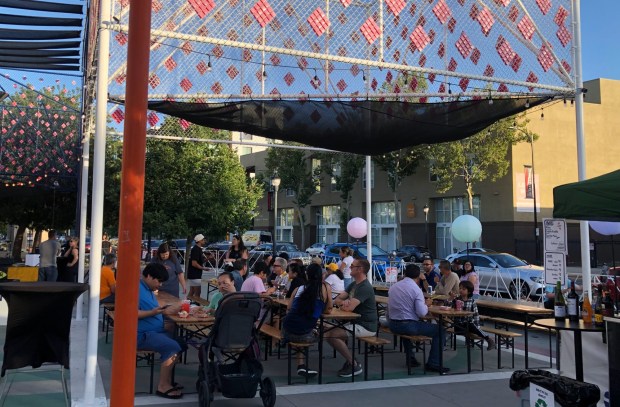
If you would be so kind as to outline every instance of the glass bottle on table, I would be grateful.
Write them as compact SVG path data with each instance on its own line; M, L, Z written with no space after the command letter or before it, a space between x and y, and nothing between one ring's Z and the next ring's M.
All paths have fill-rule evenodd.
M567 311L569 320L576 323L579 319L579 315L578 296L575 291L575 285L574 281L571 281L570 290L566 300L567 304Z
M603 312L602 295L602 291L601 293L600 288L599 286L597 300L595 304L594 311L594 320L595 326L599 326L600 327L604 326Z
M608 290L604 290L603 293L602 301L603 309L603 317L613 317L614 315L614 305L610 294Z
M582 311L582 318L585 324L591 324L593 319L593 311L589 298L588 292L584 290L584 297Z
M561 282L557 281L555 290L554 295L554 316L557 321L561 321L565 320L566 316L566 303L563 296L562 291Z

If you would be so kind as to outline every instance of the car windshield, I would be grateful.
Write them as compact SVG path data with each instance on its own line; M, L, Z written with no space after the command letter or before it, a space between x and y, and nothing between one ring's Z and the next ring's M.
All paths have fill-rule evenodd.
M390 254L384 250L377 246L373 245L372 248L372 256L387 256ZM363 256L367 256L367 247L365 246L359 246L358 249L359 253Z
M487 255L500 266L505 268L516 267L520 267L527 266L527 264L521 260L509 254L492 254L494 255Z

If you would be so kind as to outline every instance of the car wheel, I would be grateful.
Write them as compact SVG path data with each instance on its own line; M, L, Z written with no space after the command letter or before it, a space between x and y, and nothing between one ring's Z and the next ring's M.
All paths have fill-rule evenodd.
M520 280L520 288L518 280L513 280L510 285L509 289L510 295L513 299L528 299L530 292L530 288L525 280Z

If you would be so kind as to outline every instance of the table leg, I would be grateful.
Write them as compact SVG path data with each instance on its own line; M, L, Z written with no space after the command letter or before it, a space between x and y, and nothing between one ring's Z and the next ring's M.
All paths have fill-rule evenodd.
M524 345L525 369L528 369L529 365L528 340L528 336L529 328L528 330L529 317L527 312L526 312L522 315L524 315Z
M576 380L583 382L583 371L582 348L582 341L581 332L577 329L574 333L575 360L576 372ZM559 359L559 354L558 357Z
M443 327L443 316L441 313L439 316L440 342L441 340L440 347L440 361L439 366L440 364L440 370L443 370L443 353L445 345L445 334L443 335L441 334L444 328Z
M467 365L468 373L471 373L471 345L475 343L474 342L470 337L469 323L465 323L466 329L466 336L467 356ZM456 328L453 328L455 331L456 332Z
M353 320L351 324L352 328L352 358L353 362L355 362L355 335L355 323ZM354 371L355 373L355 364L356 363L352 363L352 382L356 381L355 380L355 376Z

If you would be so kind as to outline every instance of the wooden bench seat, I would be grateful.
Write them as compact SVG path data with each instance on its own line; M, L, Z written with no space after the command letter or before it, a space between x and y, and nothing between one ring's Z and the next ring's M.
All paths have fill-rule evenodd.
M393 332L387 326L381 326L378 331L394 336L394 349L396 346L396 338L406 339L411 341L414 346L419 350L421 344L423 355L422 365L424 374L426 374L426 343L430 343L433 339L431 337L420 335L415 335L397 334ZM411 365L410 361L412 356L411 354L406 354L407 362L407 367L408 375L411 375Z
M384 378L384 345L391 343L389 340L375 336L369 336L365 337L358 337L359 340L364 343L364 380L368 380L368 357L369 353L379 353L381 360L381 380L385 379ZM372 348L372 350L368 350L370 345Z
M515 338L523 336L522 334L501 329L492 328L488 327L482 327L482 330L487 333L495 336L496 343L498 355L498 369L502 369L501 362L501 349L504 344L507 348L512 350L512 367L514 370L514 361L515 357L514 355L515 349L514 344Z
M309 348L315 343L307 342L287 342L288 354L288 385L292 384L292 358L293 350L295 353L300 352L304 353L307 369L309 366ZM280 342L283 338L282 332L281 330L270 325L262 324L260 327L259 332L266 336L265 347L265 360L267 360L267 355L273 341ZM308 382L308 377L306 374L305 381L307 385ZM278 359L280 355L280 350L278 347Z

